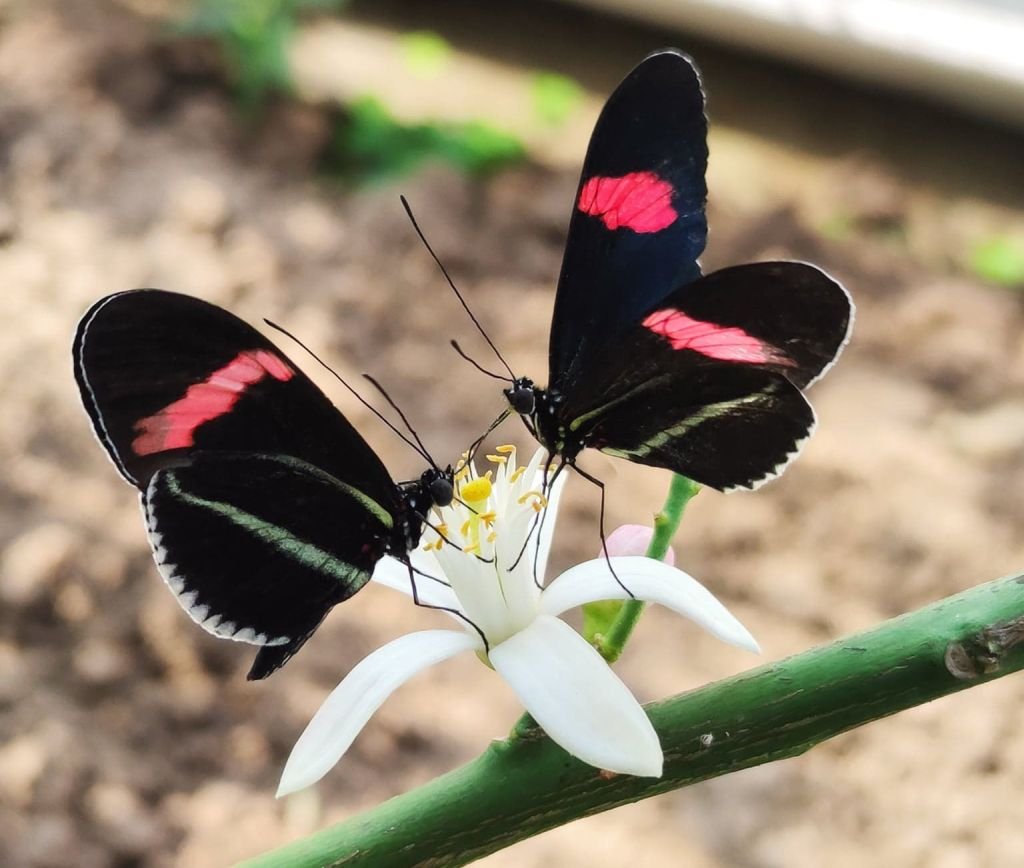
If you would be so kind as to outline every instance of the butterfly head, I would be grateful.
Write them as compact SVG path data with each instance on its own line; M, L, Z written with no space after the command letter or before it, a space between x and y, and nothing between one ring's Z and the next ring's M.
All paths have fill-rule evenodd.
M524 377L515 379L510 387L503 390L504 394L513 410L520 415L528 416L532 415L535 409L536 395L536 387L531 379Z

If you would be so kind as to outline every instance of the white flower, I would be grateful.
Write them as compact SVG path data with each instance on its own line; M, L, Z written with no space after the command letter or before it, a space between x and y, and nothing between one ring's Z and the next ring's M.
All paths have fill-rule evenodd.
M395 689L421 670L464 651L476 651L509 685L545 732L569 753L594 766L616 772L644 776L661 776L663 757L658 737L640 704L594 648L557 616L586 602L629 598L602 557L577 565L540 589L533 575L544 576L564 474L545 498L540 492L542 450L524 468L516 468L514 448L502 447L490 459L499 465L480 478L470 466L457 475L458 502L440 510L440 528L452 545L430 530L424 536L425 546L411 555L414 568L443 582L417 575L416 588L422 602L461 613L463 630L432 630L408 634L380 648L358 664L331 693L299 739L284 767L278 796L312 785L338 762L373 713ZM695 579L667 564L641 556L611 557L616 575L637 599L661 604L689 618L725 642L757 653L759 647L744 627ZM378 564L373 580L411 595L408 567L388 557ZM540 534L519 557L532 523L547 508Z

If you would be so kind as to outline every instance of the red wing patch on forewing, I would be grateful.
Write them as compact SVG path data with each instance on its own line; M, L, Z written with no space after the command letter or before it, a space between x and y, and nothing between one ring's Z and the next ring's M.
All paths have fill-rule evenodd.
M719 360L753 364L773 364L791 366L795 363L777 348L749 334L737 327L720 325L695 319L676 309L669 308L652 312L641 324L653 332L666 338L674 350L688 349Z
M673 224L679 215L672 205L673 186L652 172L634 172L621 177L594 176L588 179L581 189L578 201L578 209L586 214L599 217L608 229L628 228L638 233L652 233L660 231Z
M157 413L139 420L134 427L138 435L132 443L132 450L139 456L193 446L196 428L230 411L246 389L268 376L283 382L291 379L295 373L283 360L267 350L248 350L240 353L223 367L215 371L203 382L190 386L183 397L167 406Z

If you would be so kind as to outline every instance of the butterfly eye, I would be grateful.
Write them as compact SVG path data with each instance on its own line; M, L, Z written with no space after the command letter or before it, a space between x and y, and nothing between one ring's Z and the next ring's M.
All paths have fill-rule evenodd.
M442 477L438 477L430 481L428 488L432 500L435 506L444 507L450 505L454 497L454 491L452 483L446 478Z
M531 415L535 408L535 390L531 380L521 379L516 381L512 388L503 390L510 405L515 412L521 415Z

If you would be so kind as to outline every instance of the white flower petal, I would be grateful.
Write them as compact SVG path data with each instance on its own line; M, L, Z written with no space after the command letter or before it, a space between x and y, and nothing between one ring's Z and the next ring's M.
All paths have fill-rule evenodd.
M373 582L412 597L412 588L408 566L389 556L378 561L372 576ZM430 606L460 609L458 600L451 588L418 574L416 580L416 589L420 601ZM413 565L429 575L444 578L439 566L435 560L421 553L424 557L417 557L417 553L412 554Z
M371 716L394 690L417 673L462 651L481 648L480 638L474 634L444 630L434 630L407 634L380 648L361 661L329 695L298 740L287 761L277 793L278 797L304 788L316 782L338 762Z
M658 737L645 712L627 688L595 650L567 624L553 617L541 615L528 627L490 650L489 658L496 671L510 684L527 710L551 738L570 754L593 766L616 772L656 778L662 774L663 755Z
M760 653L759 646L743 625L703 586L689 575L664 563L645 557L623 557L610 559L616 574L637 599L660 604L692 620L722 641L755 653ZM552 582L541 595L541 610L550 615L557 615L573 607L599 600L624 600L630 597L612 576L604 557L573 566Z
M494 563L488 563L470 554L451 550L438 552L438 558L444 569L445 574L459 602L459 607L486 635L497 637L496 642L513 632L518 627L511 623Z

